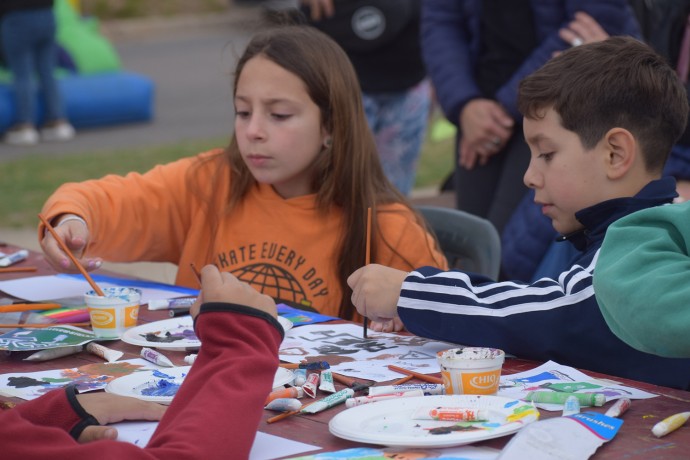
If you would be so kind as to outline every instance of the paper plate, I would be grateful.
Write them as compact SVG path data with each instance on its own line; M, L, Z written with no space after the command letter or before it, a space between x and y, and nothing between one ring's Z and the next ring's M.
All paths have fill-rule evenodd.
M145 347L152 347L173 350L184 350L199 348L201 344L200 340L196 336L193 329L193 321L191 316L183 316L145 324L126 330L121 339L123 341L130 344ZM289 319L278 316L278 321L286 332L293 327L293 323Z
M392 446L417 447L447 447L466 444L507 435L538 419L538 410L528 403L515 399L496 396L462 395L439 395L385 400L348 409L336 415L329 423L329 430L334 435L351 441ZM465 422L422 420L413 419L413 415L420 409L432 409L438 407L454 407L488 410L489 420L484 422ZM455 427L451 430L440 430L440 434L435 434L432 428Z
M135 372L113 380L106 385L105 391L111 393L167 405L171 403L174 396L190 370L191 366L183 366L179 367ZM290 383L294 380L294 373L288 369L278 368L274 377L273 388Z

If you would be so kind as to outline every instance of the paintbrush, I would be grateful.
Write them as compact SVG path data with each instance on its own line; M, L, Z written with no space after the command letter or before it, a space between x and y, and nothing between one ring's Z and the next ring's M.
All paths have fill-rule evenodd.
M371 207L367 207L367 212L366 240L365 259L365 266L370 265L371 243L371 231L372 211ZM366 339L368 338L368 317L364 317L363 322L363 338Z
M33 272L37 271L37 267L33 266L26 266L22 267L4 267L0 268L0 273L6 273L25 272Z
M442 384L443 382L441 378L431 376L406 369L397 366L391 365L387 365L388 369L417 378L417 379L431 383Z
M101 297L105 297L104 293L91 277L82 265L76 258L71 251L59 236L50 223L41 214L37 214L40 220L55 239L60 247L65 253L91 286L96 293Z

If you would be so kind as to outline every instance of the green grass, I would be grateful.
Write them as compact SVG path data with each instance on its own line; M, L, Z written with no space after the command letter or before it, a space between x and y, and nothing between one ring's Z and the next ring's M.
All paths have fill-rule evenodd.
M226 139L212 139L212 140L188 142L167 146L122 150L116 150L68 155L32 155L0 163L0 203L0 216L2 216L1 227L19 228L34 227L37 223L37 215L40 211L44 202L57 187L66 182L73 182L102 177L107 174L124 174L131 171L143 172L158 164L166 163L188 155L192 152L201 152L224 144ZM451 168L453 140L433 141L427 140L423 148L417 175L416 187L423 188L439 185Z

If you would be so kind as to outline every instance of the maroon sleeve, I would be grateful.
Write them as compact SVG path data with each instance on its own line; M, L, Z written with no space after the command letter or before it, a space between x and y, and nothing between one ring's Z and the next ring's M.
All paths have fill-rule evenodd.
M101 441L80 445L70 436L69 431L83 419L71 405L65 391L53 392L8 411L0 412L0 424L11 429L0 430L0 443L3 458L70 460L74 458L129 459L201 458L206 459L248 458L263 409L263 402L270 391L278 363L277 353L282 337L282 329L276 319L251 308L229 304L204 304L196 322L197 332L203 344L197 359L170 407L165 414L147 447L143 449L133 444L114 441Z

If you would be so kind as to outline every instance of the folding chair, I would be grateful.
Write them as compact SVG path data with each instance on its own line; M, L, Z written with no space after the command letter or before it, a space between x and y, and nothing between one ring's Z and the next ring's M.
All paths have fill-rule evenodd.
M500 249L500 238L498 232L490 221L460 210L431 206L417 206L416 208L423 216L435 234L451 268L456 268L466 271L486 275L494 280L498 278L501 258Z

